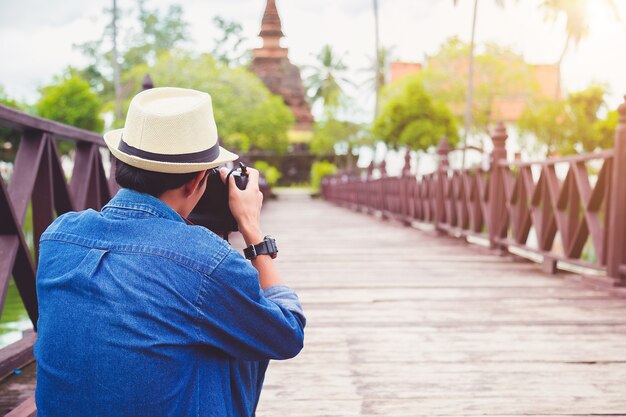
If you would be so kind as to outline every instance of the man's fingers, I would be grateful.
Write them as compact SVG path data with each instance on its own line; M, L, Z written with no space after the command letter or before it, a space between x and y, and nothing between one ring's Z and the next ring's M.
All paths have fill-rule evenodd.
M239 190L236 184L235 179L235 175L231 175L229 178L229 187L234 190Z
M219 169L219 174L222 181L224 183L226 182L226 178L228 174L229 170L227 168L223 167Z
M257 183L258 181L259 175L259 171L255 169L251 168L248 168L247 170L251 179L254 179Z
M248 183L248 187L251 187L257 190L259 189L259 171L255 169L251 168L248 168L249 179Z

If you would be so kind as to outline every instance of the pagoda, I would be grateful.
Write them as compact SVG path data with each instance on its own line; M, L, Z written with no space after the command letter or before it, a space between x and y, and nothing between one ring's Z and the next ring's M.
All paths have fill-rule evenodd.
M309 138L312 131L313 117L305 97L305 92L298 67L291 63L288 57L288 49L281 47L280 41L284 36L280 17L277 10L275 0L267 0L265 11L262 19L261 30L259 34L263 41L263 46L253 50L253 60L250 68L253 73L257 74L272 93L282 96L286 105L290 108L294 115L296 122L291 135L293 138L292 142L304 142Z

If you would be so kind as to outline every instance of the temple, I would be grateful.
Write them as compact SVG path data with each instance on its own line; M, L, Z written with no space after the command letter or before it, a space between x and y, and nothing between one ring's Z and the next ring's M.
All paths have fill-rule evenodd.
M295 140L292 142L303 142L309 137L308 133L312 131L313 117L305 97L305 93L299 69L289 61L287 48L281 47L280 42L284 36L280 17L277 10L275 0L268 0L262 20L260 35L263 41L263 46L253 50L253 59L250 69L261 78L264 83L272 93L282 96L285 102L294 114L296 122L292 136Z

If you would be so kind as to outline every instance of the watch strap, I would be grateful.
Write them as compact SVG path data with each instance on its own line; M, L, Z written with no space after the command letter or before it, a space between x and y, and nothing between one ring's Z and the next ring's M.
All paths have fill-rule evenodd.
M270 255L273 259L277 257L278 250L274 239L268 236L266 236L263 241L258 244L249 246L243 250L246 259L253 260L259 255Z

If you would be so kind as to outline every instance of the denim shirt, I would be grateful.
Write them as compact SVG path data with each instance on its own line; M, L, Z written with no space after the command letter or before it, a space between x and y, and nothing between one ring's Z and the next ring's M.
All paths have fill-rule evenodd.
M41 237L37 284L39 306L38 337L34 350L38 366L36 396L38 416L104 417L139 416L254 416L269 359L293 358L303 347L305 318L296 293L284 285L261 290L256 269L222 239L203 227L190 225L164 202L149 195L123 189L100 212L89 210L64 214L55 220Z

